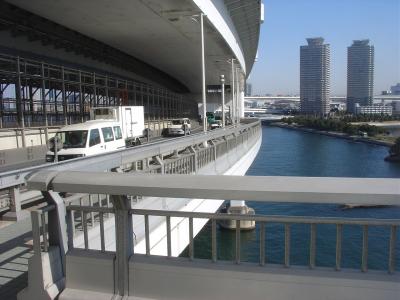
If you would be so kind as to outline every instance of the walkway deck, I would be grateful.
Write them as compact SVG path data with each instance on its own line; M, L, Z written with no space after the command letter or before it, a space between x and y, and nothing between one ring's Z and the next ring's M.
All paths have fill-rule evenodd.
M32 246L32 241L31 222L30 217L20 222L12 222L0 221L0 299L15 300L18 292L27 286L28 272L28 259L33 255Z

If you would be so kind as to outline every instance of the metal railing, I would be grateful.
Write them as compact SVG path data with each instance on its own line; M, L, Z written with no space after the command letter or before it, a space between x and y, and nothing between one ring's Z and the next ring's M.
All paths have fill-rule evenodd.
M39 170L48 169L56 171L69 170L112 170L122 166L124 171L140 173L193 174L210 162L214 162L220 157L232 150L239 151L243 154L258 140L261 133L260 122L254 119L248 120L244 119L242 124L236 127L232 126L225 129L211 131L206 134L200 133L171 140L163 140L144 145L90 157L37 166L24 169L7 172L0 174L0 190L3 190L23 187L29 175ZM14 198L8 197L6 193L0 194L0 210L6 210L10 207L16 207L20 209L21 205L27 203L23 193L18 192ZM243 142L247 142L249 147L236 150ZM204 147L204 142L207 142L207 147Z
M33 240L33 248L35 253L48 252L49 248L48 229L47 225L48 216L49 212L55 210L55 205L49 205L42 208L31 211L32 234Z
M235 257L234 261L237 265L241 263L241 232L240 221L254 221L258 223L259 229L258 240L259 238L259 265L263 266L267 264L265 244L267 237L265 228L266 224L276 223L284 225L284 267L290 267L290 263L291 247L290 243L291 237L291 226L295 224L306 224L310 226L309 259L308 267L313 270L316 266L316 238L318 225L329 224L336 226L335 270L341 271L343 230L345 226L357 225L362 227L362 255L360 268L362 272L367 272L368 268L368 229L371 227L389 227L390 231L389 244L387 256L387 269L390 274L395 273L396 247L397 231L400 224L400 219L332 218L310 217L276 216L256 215L221 214L204 213L200 212L168 211L141 209L129 209L129 215L136 215L144 217L145 234L144 238L145 242L145 251L146 255L151 255L149 221L149 217L164 217L165 219L167 246L167 257L172 257L172 252L171 247L172 243L171 233L173 229L171 226L171 218L186 218L188 221L189 242L188 247L188 258L193 261L195 250L194 251L193 219L208 219L211 223L211 260L217 263L217 222L224 220L235 221L236 225L235 232ZM68 243L69 249L74 249L75 227L75 223L74 212L78 212L81 216L84 239L84 249L89 251L87 214L97 213L100 229L101 251L105 253L104 217L115 213L114 209L109 207L95 207L71 205L67 207L68 237Z
M236 264L241 264L241 239L240 222L252 220L259 223L259 265L265 265L268 261L265 254L266 225L272 223L284 224L284 267L290 267L291 244L291 227L295 224L310 224L309 266L312 270L316 265L316 236L319 225L326 224L336 225L336 256L335 269L340 271L342 260L342 231L345 226L357 225L362 226L362 248L361 271L368 272L368 231L370 227L382 226L390 228L388 259L388 270L390 274L394 273L397 252L396 245L397 233L400 220L327 218L247 215L231 215L197 212L132 209L130 195L168 198L250 200L262 202L283 202L341 204L350 203L360 205L378 204L383 205L400 205L400 179L358 178L328 178L237 176L155 175L141 175L125 173L90 172L38 172L29 179L28 187L43 191L51 196L58 212L57 223L52 214L53 226L60 229L49 231L49 240L59 241L61 257L64 269L67 249L73 249L76 237L75 213L80 216L83 239L83 251L90 253L91 249L87 216L99 222L91 232L91 239L97 238L96 242L100 241L99 251L110 251L105 233L105 215L114 215L107 221L108 238L112 238L115 245L115 273L118 279L118 293L122 295L127 291L125 284L129 278L128 265L136 244L145 241L145 254L151 255L150 229L150 218L165 218L165 233L161 237L166 245L166 256L170 258L173 254L172 245L176 245L174 240L181 229L178 225L188 221L188 233L189 259L194 259L194 221L200 219L210 219L212 229L211 236L212 244L211 260L217 263L217 220L232 220L236 222L235 260ZM66 207L57 193L74 193L109 194L112 207L70 205ZM143 228L144 234L137 239L133 226L133 216L142 215L144 219ZM36 222L34 232L39 232L39 227ZM179 237L181 241L186 238L181 233ZM67 213L67 222L63 215ZM181 222L175 223L177 217Z

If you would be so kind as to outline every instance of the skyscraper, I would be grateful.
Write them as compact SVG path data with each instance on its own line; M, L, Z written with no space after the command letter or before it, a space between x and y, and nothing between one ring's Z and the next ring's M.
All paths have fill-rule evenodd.
M300 46L300 90L301 112L307 114L312 114L325 115L329 113L330 109L330 48L329 44L323 44L324 40L321 36L317 38L307 38L308 45Z
M252 96L252 84L250 83L246 83L245 88L245 96Z
M374 57L374 46L369 45L369 40L354 40L352 45L348 49L347 84L347 110L350 112L355 113L355 104L357 103L361 106L373 105L373 89Z

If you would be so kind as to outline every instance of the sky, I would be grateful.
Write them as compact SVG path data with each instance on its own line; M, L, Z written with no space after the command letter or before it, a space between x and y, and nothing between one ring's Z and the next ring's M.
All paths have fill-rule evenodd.
M261 27L261 31L258 52L258 60L254 65L247 82L251 83L253 87L253 95L275 94L299 94L299 46L307 44L306 38L322 36L326 43L330 44L331 52L331 95L346 95L347 57L347 47L351 45L353 40L360 39L369 39L375 50L374 94L378 94L400 81L400 0L263 0L265 7L265 20Z

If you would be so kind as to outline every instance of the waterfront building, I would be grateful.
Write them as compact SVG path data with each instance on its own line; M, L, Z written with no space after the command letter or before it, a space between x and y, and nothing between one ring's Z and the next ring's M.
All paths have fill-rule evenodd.
M400 115L400 101L392 101L391 104L393 110L393 114L396 115Z
M400 95L400 83L395 84L397 85L391 86L390 91L391 95Z
M389 105L366 105L362 106L357 103L356 102L354 113L357 114L377 114L392 115L393 113L393 107Z
M246 83L245 88L245 95L246 97L251 96L252 96L252 84L250 83Z
M312 114L325 115L329 113L330 109L330 44L324 44L324 40L321 36L317 38L307 38L308 45L304 45L300 47L300 90L301 112L305 114Z
M354 40L352 45L348 47L347 84L347 109L349 112L356 113L355 103L359 103L362 106L371 106L373 102L374 67L374 46L369 44L369 39L364 40Z

